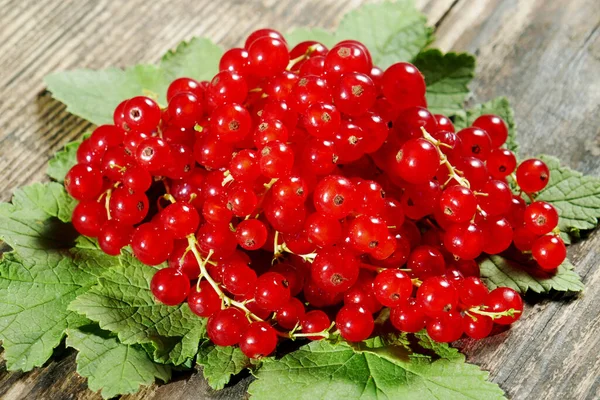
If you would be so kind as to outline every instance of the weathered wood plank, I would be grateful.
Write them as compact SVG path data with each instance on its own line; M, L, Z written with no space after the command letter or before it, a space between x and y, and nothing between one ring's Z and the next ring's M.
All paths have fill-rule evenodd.
M196 35L207 36L227 47L238 44L248 32L260 26L271 26L284 30L291 26L334 26L345 11L358 5L361 1L342 2L333 0L283 1L270 0L247 2L236 0L162 1L148 2L137 0L122 2L81 0L0 0L0 170L4 173L0 188L0 199L7 200L15 187L44 178L45 163L52 153L91 126L70 115L44 91L43 76L52 71L79 67L100 68L112 65L124 66L142 62L155 62L167 50L183 39ZM507 95L515 107L523 153L531 155L541 152L559 156L569 165L585 172L600 175L599 142L600 112L600 41L599 37L600 9L595 0L525 0L517 1L419 0L418 4L437 27L437 45L446 50L468 50L478 54L478 76L472 87L477 100L487 100L499 95ZM595 234L590 240L572 247L570 252L577 269L586 281L587 292L578 299L555 302L530 298L527 313L519 324L509 331L478 343L467 341L461 344L470 359L492 372L492 377L513 399L591 399L600 397L600 359L596 350L600 344L600 297L598 265L600 236ZM4 399L38 398L43 399L99 399L98 395L86 390L85 380L74 373L74 353L68 349L46 367L26 374L8 373L0 365L0 397ZM172 384L151 387L130 398L243 398L249 377L222 392L211 391L198 373L184 376Z

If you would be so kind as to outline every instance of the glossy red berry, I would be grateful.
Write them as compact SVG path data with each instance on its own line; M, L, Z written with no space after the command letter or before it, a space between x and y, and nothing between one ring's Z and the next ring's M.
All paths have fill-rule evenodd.
M393 171L400 177L407 182L415 184L424 183L430 180L436 173L438 169L440 160L438 152L435 146L425 139L418 138L412 139L403 144L395 156L392 166Z
M382 88L384 96L398 107L405 109L414 106L418 106L422 104L422 100L425 96L425 81L419 70L412 64L404 62L400 62L392 65L385 70L382 80Z
M150 284L150 289L155 298L164 304L172 306L180 304L187 298L190 287L190 283L187 277L183 274L171 268L164 268L156 272L153 277Z
M275 350L277 343L277 335L275 330L269 323L261 321L257 321L250 324L250 325L243 334L239 343L240 349L248 358L258 359L268 356Z
M532 244L532 256L541 268L547 271L552 271L559 267L566 258L567 253L565 245L561 237L545 235L535 240Z
M95 237L99 235L103 226L107 220L107 216L106 211L103 205L94 201L82 201L74 208L72 216L72 223L74 227L80 234L91 237Z
M325 331L330 325L330 320L328 316L323 311L319 310L314 310L306 313L302 319L301 325L303 333L317 333ZM309 336L308 339L313 340L319 340L323 339L323 336L316 335L314 336Z
M137 259L143 263L149 265L157 265L167 260L174 247L173 237L170 233L161 227L154 223L145 223L137 227L132 234L131 245L132 250Z
M175 239L183 239L197 231L200 221L200 217L193 205L177 202L170 205L160 212L160 220L164 228L171 232L171 233Z
M484 315L478 315L470 316L466 315L462 317L463 321L462 327L466 335L471 338L476 339L483 339L489 336L493 328L494 324L492 318Z
M439 201L439 209L446 219L456 223L467 222L473 217L477 209L477 200L474 194L469 188L462 186L450 186L444 190Z
M513 289L506 287L498 287L490 292L485 302L486 307L485 311L495 313L502 313L513 309L513 316L506 315L498 318L494 318L495 323L503 325L510 325L521 317L523 310L523 302L521 296Z
M256 284L255 300L259 306L265 309L274 311L275 310L290 299L290 292L289 283L282 274L274 272L268 272L258 277Z
M483 250L485 239L481 228L474 223L463 223L459 224L453 224L447 229L444 235L444 247L451 253L460 258L470 260L474 259L480 255Z
M287 45L284 40L267 36L263 36L255 40L247 47L249 63L249 69L253 75L260 77L266 77L274 75L285 70L290 60Z
M67 191L72 197L78 200L95 200L100 194L103 188L103 182L102 175L99 169L86 164L77 164L70 169L65 178L64 184Z
M144 96L137 96L127 101L123 107L123 120L124 124L120 127L127 130L134 130L151 132L156 129L161 117L161 113L159 105L153 100Z
M422 306L425 314L431 317L436 317L453 310L456 308L459 302L459 293L457 289L450 281L443 277L439 276L425 279L417 291L417 299Z
M481 128L483 130L488 134L491 140L492 147L497 148L504 144L508 136L508 128L506 124L503 119L498 116L489 114L484 114L486 115L482 115L475 120L472 125L475 127Z
M422 305L413 298L409 298L407 302L391 309L390 316L391 322L395 328L402 332L415 333L424 329L427 321L427 317L424 312Z
M98 242L101 249L107 254L115 256L119 255L121 253L121 249L130 243L133 227L128 225L122 224L114 220L111 220L104 223L98 236Z
M559 217L557 210L551 204L541 201L535 201L526 207L523 217L525 227L533 233L537 235L543 235L550 232L558 225Z
M337 219L343 218L351 213L355 207L356 195L355 185L345 177L337 175L330 175L320 180L315 189L313 195L314 205L317 210L323 214L331 217Z
M239 343L243 334L249 326L249 323L243 311L232 307L215 312L208 320L207 325L207 334L209 339L215 344L219 346L232 346Z
M195 314L201 317L209 317L221 309L221 305L222 301L217 293L210 284L210 283L203 279L200 283L198 288L194 287L191 288L187 299L187 303L191 311Z
M278 324L285 329L291 330L298 324L299 324L304 317L305 313L305 308L301 301L294 297L291 297L289 301L281 306L277 311L276 315L276 319Z
M372 315L365 309L356 305L348 305L341 308L336 317L336 326L339 330L342 337L348 341L353 342L359 342L367 339L371 334L374 328L374 321Z
M377 275L374 282L374 292L378 301L385 306L390 307L396 307L406 302L411 294L412 292L412 283L410 277L402 271L393 269L386 269Z
M531 193L538 192L545 188L548 183L550 176L549 170L546 164L542 161L538 159L529 159L520 163L516 171L517 182L519 186L524 192Z

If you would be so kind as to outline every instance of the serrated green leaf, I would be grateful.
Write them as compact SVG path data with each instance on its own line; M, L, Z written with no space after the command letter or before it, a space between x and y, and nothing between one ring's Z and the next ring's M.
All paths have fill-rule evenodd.
M77 140L66 144L64 148L56 153L48 162L47 175L51 178L63 184L67 172L77 163L77 150L82 141L83 140ZM83 134L83 139L89 137L91 133L88 132Z
M553 290L563 292L578 292L583 290L584 286L579 275L573 269L573 265L567 260L560 266L554 274L545 272L534 266L536 265L526 265L525 263L507 259L501 256L495 255L491 255L479 260L482 278L486 284L491 289L503 286L509 287L521 293L524 293L530 290L537 293L548 293Z
M414 334L418 340L418 344L422 347L426 349L431 350L437 355L442 358L452 361L464 361L466 357L458 351L458 349L451 347L446 343L441 343L437 342L430 338L426 331L424 330Z
M177 48L166 53L162 58L160 66L165 73L169 82L180 77L188 77L199 81L204 80L211 80L214 75L218 72L218 67L219 61L223 53L222 49L207 38L200 38L194 37L190 41L180 43ZM164 93L159 94L164 95Z
M453 116L464 109L464 104L470 93L468 85L474 76L475 66L475 59L473 55L466 53L450 53L442 54L437 48L420 52L415 59L414 64L424 76L427 87L426 95L429 109L432 113Z
M68 329L67 346L72 347L78 350L77 360L77 372L82 376L88 378L88 386L91 390L96 392L100 391L103 398L107 399L118 395L136 393L141 385L151 385L157 378L165 382L169 382L171 375L170 367L154 363L140 347L133 345L124 345L115 338L109 336L108 332L103 332L98 329Z
M316 41L321 43L325 46L329 48L335 45L337 41L335 35L330 32L320 28L313 28L299 27L293 29L289 32L285 34L285 37L289 48L291 49L298 44L302 42L311 40Z
M71 234L70 226L59 221L58 216L66 220L70 211L69 199L61 185L54 183L30 185L15 192L13 204L5 203L0 204L0 238L10 245L14 251L3 254L0 260L0 338L3 342L8 369L26 371L43 364L51 355L53 350L61 341L65 330L87 323L87 319L66 309L69 303L95 283L98 276L111 267L114 262L113 258L96 249L72 248L75 236Z
M157 349L156 357L164 362L179 364L195 355L201 338L205 336L205 320L192 313L186 304L174 307L158 303L150 291L150 282L156 270L141 263L131 255L125 253L119 256L120 264L100 277L98 284L72 302L69 309L80 313L99 324L102 329L117 333L120 341L125 344L146 343L154 343Z
M464 113L458 113L454 123L457 129L462 129L469 126L480 116L486 114L494 114L500 117L506 122L509 132L505 147L512 151L518 156L519 146L516 137L516 124L514 118L514 113L507 98L503 97L499 97L483 104L478 104Z
M597 227L600 214L600 178L591 176L585 176L579 172L560 165L559 160L554 157L543 155L539 157L547 164L550 171L550 179L547 186L536 196L536 200L548 202L556 208L560 216L559 225L560 230L569 233L570 229L587 230Z
M232 375L236 375L246 368L251 365L250 359L244 355L238 347L225 347L217 346L206 341L200 348L197 358L197 363L203 367L203 376L211 387L216 390L223 389L226 384L230 381Z
M410 61L426 46L433 41L433 29L426 26L426 16L416 9L413 0L401 0L396 2L387 2L375 4L367 4L346 14L340 23L335 35L338 40L353 39L358 40L365 44L371 53L374 64L384 69L393 64L402 61Z
M81 69L54 73L45 77L45 82L53 97L66 105L68 111L97 125L113 123L113 113L118 104L125 99L151 92L157 95L160 104L165 104L166 91L170 81L162 69L153 65L138 65L126 69L110 68L103 70L97 70Z
M397 354L395 347L358 350L345 343L333 345L325 341L317 341L302 347L278 360L266 360L256 374L257 380L251 384L248 391L256 400L282 399L292 400L301 399L396 399L504 399L502 390L495 384L487 381L488 373L471 364L441 359L431 362L424 358L420 360L410 360Z

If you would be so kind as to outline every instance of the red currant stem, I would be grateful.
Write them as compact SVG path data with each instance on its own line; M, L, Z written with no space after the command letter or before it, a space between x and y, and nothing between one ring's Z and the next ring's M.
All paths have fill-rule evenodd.
M112 169L115 168L119 170L119 172L125 172L127 168L126 167L115 164L110 164L110 168Z
M170 188L167 182L163 178L162 182L163 182L164 189L165 187L165 191L168 195L170 192Z
M414 279L411 279L413 285L417 287L420 287L421 286L423 282L417 278L412 278Z
M203 132L204 128L201 125L197 124L194 126L194 130L198 132Z
M424 138L434 145L438 152L440 159L440 165L445 165L448 170L449 174L449 179L444 183L443 188L453 179L457 181L460 185L465 187L470 188L470 184L468 180L463 177L459 175L460 171L454 168L454 167L448 160L445 154L441 151L440 147L443 143L433 137L426 131L424 127L421 128Z
M176 199L169 193L166 193L161 197L168 201L172 203L176 203Z
M197 285L197 290L199 290L199 284L202 278L205 278L221 299L224 306L233 306L245 312L248 318L258 321L263 321L262 319L251 312L245 305L245 303L236 301L228 297L221 289L218 283L215 282L209 274L206 268L206 264L209 263L209 260L213 253L213 250L210 250L205 260L203 259L197 247L198 243L194 235L192 234L187 237L188 241L188 247L193 253L200 268L200 274Z
M306 337L320 336L324 338L328 338L332 335L337 334L335 333L340 331L337 331L332 333L328 332L335 326L335 322L334 320L329 327L320 332L310 333L295 333L293 330L289 332L288 337L293 340L297 338Z
M394 225L391 226L387 226L388 229L395 229L398 227Z
M195 193L191 193L190 196L189 203L192 203L194 201L197 196L197 194Z
M530 193L525 192L521 192L523 193L527 196L531 203L535 202L535 197Z
M253 214L256 213L255 218L257 218L260 216L260 212L256 212L261 208L267 193L275 183L279 179L275 178L272 178L271 181L263 185L265 188L265 190L260 197L256 207L254 211L246 216L245 219L246 220L250 219Z
M379 273L386 269L385 268L377 267L372 265L366 264L362 264L361 263L360 268L367 270L370 270Z
M297 254L290 250L284 242L280 245L278 245L274 252L278 255L284 252L296 255L299 257L303 258L304 261L312 263L317 255L317 253L316 252L304 254Z
M107 215L107 219L110 220L111 220L110 206L110 200L112 192L112 189L108 189L105 194L105 207Z
M474 195L479 196L486 197L490 195L487 193L482 192L474 191Z
M287 71L291 71L294 66L299 62L304 60L309 57L312 52L319 46L317 45L311 45L313 46L309 46L304 54L294 59L290 60L286 69Z
M279 231L275 230L274 237L274 250L273 257L271 263L273 265L280 258L282 253L281 250L280 246L278 245L279 235Z
M264 90L260 87L256 87L256 88L251 89L248 91L252 93L255 92L260 92Z
M230 182L234 181L234 178L228 170L227 169L224 173L224 178L221 184L223 187L227 185Z
M518 314L522 312L513 308L500 312L492 312L484 311L483 308L488 308L485 306L477 306L467 310L470 312L476 314L487 316L493 319L497 319L506 316L512 317L516 314Z
M159 138L162 139L163 137L163 135L162 130L160 126L157 126L157 133ZM161 108L163 108L162 106Z

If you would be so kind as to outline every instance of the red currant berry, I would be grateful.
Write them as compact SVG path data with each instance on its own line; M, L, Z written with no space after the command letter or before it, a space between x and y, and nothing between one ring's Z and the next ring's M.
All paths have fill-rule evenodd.
M527 206L523 216L525 227L536 235L544 235L550 232L558 225L559 217L558 213L554 207L548 203L540 201L536 201Z
M497 148L492 150L486 162L488 170L491 176L495 179L502 179L513 173L517 164L516 158L513 152L507 149L501 148Z
M278 324L285 329L291 330L302 320L305 314L304 306L301 301L294 297L291 297L289 301L282 306L277 310L276 319Z
M236 238L239 245L246 250L259 250L266 242L268 233L264 223L259 220L254 219L250 219L240 222L236 228Z
M201 317L210 317L221 309L221 300L218 294L206 280L202 280L199 285L199 289L193 288L191 289L187 299L187 303L191 311L195 314Z
M323 103L320 102L309 105L303 114L304 120L304 126L308 133L315 137L323 139L328 139L333 138L334 134L339 130L341 123L341 117L339 112L336 107L331 104Z
M114 220L105 222L98 236L98 242L101 249L107 254L115 256L119 255L121 253L121 249L130 243L133 227L131 226L119 223Z
M132 250L137 259L143 263L149 265L157 265L167 260L174 247L173 237L169 232L153 223L145 223L137 227L132 234L131 245Z
M521 189L522 190L527 193L532 193L540 191L545 188L548 183L550 175L549 169L545 163L538 159L529 159L520 163L516 171L517 182Z
M505 122L499 117L495 115L485 114L487 115L482 115L475 120L472 125L476 127L480 128L487 132L491 140L492 147L497 148L504 144L508 136L508 128Z
M367 112L373 105L377 95L377 91L375 85L372 80L368 75L356 72L344 74L340 79L336 87L334 94L334 100L336 105L342 113L351 116L359 116Z
M513 289L506 287L498 287L490 292L485 302L486 312L497 313L503 313L513 309L513 316L508 315L502 316L499 318L494 318L494 322L501 325L510 325L521 317L523 310L523 302L521 296Z
M187 277L183 274L171 268L164 268L156 272L151 280L150 287L152 293L156 299L164 304L172 306L182 303L188 295L190 287L190 283Z
M493 321L490 317L482 315L477 315L472 317L468 315L464 315L462 319L463 319L462 327L466 335L471 338L476 339L483 339L489 336L493 328Z
M184 239L189 235L195 233L200 223L200 216L194 207L185 203L176 202L176 203L170 205L160 212L160 220L164 228L171 232L171 233L175 239Z
M451 311L431 320L427 324L427 332L431 339L437 342L446 343L458 340L462 336L463 332L462 318L460 313L456 311Z
M420 245L415 247L408 258L407 266L411 271L411 275L420 279L424 279L443 274L446 266L444 258L441 252L435 247L427 245Z
M447 250L454 255L463 259L474 259L480 255L483 250L485 239L482 231L480 227L473 223L464 223L462 224L452 224L446 231L444 237L444 245Z
M395 156L394 162L391 170L404 180L410 183L417 184L426 182L433 178L438 169L440 161L438 150L428 140L418 138L407 141L400 149Z
M303 333L317 333L322 332L329 328L330 324L330 321L327 315L323 311L319 310L312 310L314 311L307 312L302 319L301 327ZM323 339L323 336L313 336L307 338L313 340L318 340Z
M509 248L513 240L513 230L506 218L499 216L494 217L489 217L481 223L481 227L484 237L484 243L483 252L490 254L498 254Z
M133 192L125 188L117 188L112 193L109 204L110 216L117 221L126 225L133 225L142 221L146 217L149 207L148 197L143 193Z
M201 102L204 98L204 88L200 84L200 83L193 79L185 77L179 78L171 82L167 91L167 101L171 101L174 96L180 93L191 93L195 95Z
M378 274L374 282L374 287L375 295L378 301L385 306L390 307L396 307L406 302L412 292L412 284L411 280L407 274L401 271L392 269L388 269Z
M534 241L531 249L533 258L543 270L552 271L559 267L566 258L567 253L565 245L563 241L560 237L546 235L539 238Z
M64 184L67 191L72 197L78 200L94 200L99 196L103 188L103 182L102 175L99 170L91 166L84 164L77 164L70 169L65 178Z
M277 335L275 330L268 322L258 321L252 323L243 334L239 343L240 349L248 358L259 359L267 356L274 352L277 344Z
M256 284L255 301L261 307L268 310L274 311L282 304L286 303L290 298L290 291L289 284L283 275L275 272L267 272L259 277Z
M391 309L390 318L392 325L397 329L402 332L415 333L420 331L426 326L427 318L420 303L417 302L415 298L410 298L407 302Z
M458 223L469 221L474 216L477 209L477 200L474 194L469 188L462 186L450 186L444 190L439 201L439 209L447 220Z
M127 101L123 107L124 125L119 127L128 130L134 130L151 132L157 128L161 118L161 111L159 105L153 100L144 96L137 96Z
M337 219L343 218L351 213L355 207L356 199L356 192L355 185L345 177L336 175L330 175L320 180L315 189L313 194L314 206L318 211L327 216Z
M273 141L264 146L261 150L259 164L261 172L267 178L281 178L290 174L294 161L294 153L291 147L284 143L277 141Z
M249 323L243 311L235 308L225 308L227 309L220 310L211 315L207 323L207 335L212 342L218 346L232 346L239 343L243 334L249 326Z
M285 40L274 38L268 36L264 36L255 40L247 47L250 70L254 76L265 77L272 76L285 70L290 60L287 46Z
M362 307L354 305L348 305L341 308L336 317L336 325L339 330L342 337L348 341L353 342L359 342L367 339L371 334L374 328L374 321L372 315Z
M476 157L483 161L486 161L492 149L492 143L490 138L486 131L475 127L469 127L471 128L466 128L458 132L457 135L461 140L462 144L462 152L464 156Z
M103 226L107 220L106 210L103 205L94 201L81 201L74 209L72 215L72 223L74 227L80 234L91 237L97 237L101 232Z
M438 276L425 279L417 291L417 299L423 307L425 314L431 317L436 317L453 310L457 307L459 300L459 292L450 281L443 277Z
M382 82L382 89L385 97L399 108L405 109L413 106L417 106L421 105L422 100L425 96L425 82L423 77L419 70L412 64L404 62L399 62L387 68L383 75Z

